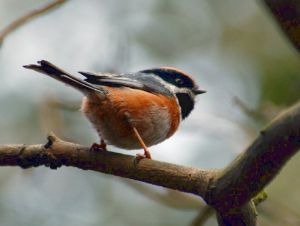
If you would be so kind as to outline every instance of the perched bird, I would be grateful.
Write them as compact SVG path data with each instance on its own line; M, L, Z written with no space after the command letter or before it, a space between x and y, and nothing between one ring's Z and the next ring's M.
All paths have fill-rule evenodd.
M86 78L83 80L75 77L47 61L43 60L37 64L25 65L24 67L47 75L77 89L85 95L82 102L81 110L93 125L97 131L101 140L101 144L94 144L91 148L99 148L106 149L106 143L125 149L135 149L144 148L144 154L137 154L138 159L151 157L148 147L159 143L170 137L177 129L181 121L189 115L194 107L196 95L206 93L198 87L190 76L183 72L175 68L167 67L156 68L139 71L135 73L121 74L78 72Z

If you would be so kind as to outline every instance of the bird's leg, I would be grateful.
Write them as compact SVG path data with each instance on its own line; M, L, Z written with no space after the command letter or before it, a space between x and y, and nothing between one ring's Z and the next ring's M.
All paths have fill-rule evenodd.
M101 150L102 152L102 150L107 151L106 146L107 146L104 140L101 138L101 140L100 144L96 143L93 143L93 144L90 148L91 151L97 151Z
M142 154L138 153L136 156L136 160L138 160L138 161L145 158L151 159L151 155L149 151L142 138L137 130L134 126L132 126L134 133L141 145L144 150L144 154Z

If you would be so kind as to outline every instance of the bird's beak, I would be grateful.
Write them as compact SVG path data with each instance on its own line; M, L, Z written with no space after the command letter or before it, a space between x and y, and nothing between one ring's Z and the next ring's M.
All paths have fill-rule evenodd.
M205 90L197 89L193 89L193 93L196 95L202 94L207 92Z

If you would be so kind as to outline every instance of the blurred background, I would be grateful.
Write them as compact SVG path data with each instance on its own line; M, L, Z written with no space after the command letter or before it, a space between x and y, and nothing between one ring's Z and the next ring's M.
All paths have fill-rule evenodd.
M174 66L186 71L196 79L200 87L208 91L197 99L196 108L172 138L151 148L153 159L202 168L222 168L249 145L261 128L282 110L299 100L300 74L299 55L278 28L272 17L260 1L240 0L191 0L187 1L173 0L128 1L109 0L72 0L24 25L8 36L0 45L0 144L23 143L29 144L44 143L49 130L66 140L89 145L99 139L89 123L79 111L81 96L78 92L52 79L24 69L22 65L33 63L41 59L46 59L73 73L80 71L97 71L130 72L158 66ZM0 167L0 211L1 225L45 226L56 225L74 226L123 225L173 225L199 225L196 218L204 207L200 199L180 193L93 172L64 167L56 171L43 167L25 170L14 167ZM269 198L258 207L260 225L300 225L300 204L298 172L299 154L291 160L277 178L266 188ZM48 2L43 0L0 0L0 30L15 19ZM211 216L204 225L216 225L215 217ZM123 153L135 155L140 150ZM113 151L124 151L109 147Z

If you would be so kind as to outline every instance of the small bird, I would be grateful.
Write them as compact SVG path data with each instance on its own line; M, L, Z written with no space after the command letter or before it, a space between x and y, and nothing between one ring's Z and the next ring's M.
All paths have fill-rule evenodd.
M38 64L25 65L24 67L45 74L78 90L85 96L82 101L81 110L96 129L100 137L101 143L92 145L91 149L102 149L106 150L106 144L110 144L127 150L143 148L145 153L137 155L137 159L147 158L151 159L151 155L148 148L165 140L175 133L181 121L187 117L194 108L195 100L195 96L206 92L197 86L191 76L178 69L170 67L163 67L143 70L135 73L118 74L102 73L78 72L86 78L82 80L62 70L48 61L43 60L37 62Z

